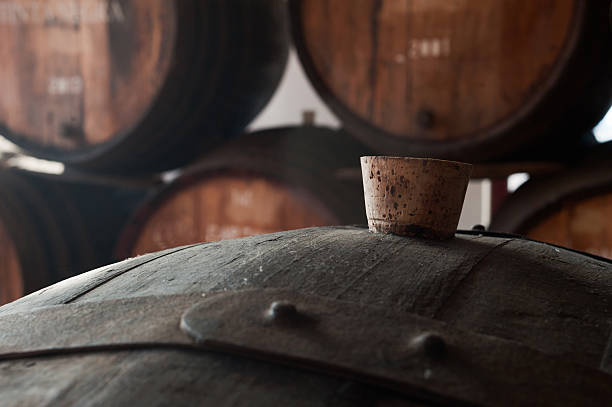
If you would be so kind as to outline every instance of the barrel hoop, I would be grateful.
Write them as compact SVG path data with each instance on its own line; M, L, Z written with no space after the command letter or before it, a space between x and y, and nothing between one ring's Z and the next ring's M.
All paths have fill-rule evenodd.
M566 171L537 179L530 180L519 188L501 207L491 223L491 229L508 231L520 233L527 233L531 227L547 215L562 201L577 198L585 198L604 191L608 192L612 183L612 173L605 163L591 166Z
M594 254L551 243L539 241L520 234L512 233L477 230L457 230L456 234L462 235L481 236L502 238L517 239L533 242L558 249L560 249L600 261L608 263L612 263L612 259L604 257Z
M265 289L207 294L139 297L110 301L51 306L24 313L9 314L0 318L0 360L39 356L117 350L159 349L163 348L220 352L351 379L394 390L411 397L433 401L485 405L589 405L598 400L612 399L612 377L600 371L564 360L503 339L459 330L442 322L406 313L400 315L391 310L277 289Z

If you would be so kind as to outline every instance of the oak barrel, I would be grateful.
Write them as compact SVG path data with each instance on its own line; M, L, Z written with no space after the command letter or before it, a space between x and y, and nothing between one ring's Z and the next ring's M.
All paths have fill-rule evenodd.
M5 303L55 282L113 261L113 251L119 231L133 209L145 195L145 187L122 187L98 185L66 178L17 170L2 170L0 174L0 280L0 303Z
M118 248L118 259L186 244L227 239L312 226L366 223L361 180L343 177L344 169L358 169L360 156L369 150L345 132L322 127L302 126L276 128L250 133L211 152L169 184L160 188L136 213L127 226Z
M81 0L69 2L58 0L39 2L12 0L0 3L0 55L4 61L0 70L0 133L31 153L43 158L114 172L163 170L184 164L197 154L240 132L268 101L284 70L288 45L284 4L275 0L230 2L219 0L198 1L194 0Z
M608 19L609 0L562 0L556 1L425 0L421 1L365 0L350 2L339 0L290 0L293 35L300 58L312 83L329 106L342 120L344 126L379 152L389 155L436 157L474 162L511 156L519 151L529 154L535 148L542 149L541 154L556 155L573 143L572 138L591 129L606 112L612 97L612 53Z
M606 257L612 258L612 169L609 162L594 160L589 164L582 163L557 173L535 178L528 181L507 198L493 218L490 226L491 230L523 234L531 238L560 245Z
M608 308L612 293L612 263L596 257L516 237L479 232L458 232L453 240L437 241L372 233L360 227L319 227L181 247L138 257L101 268L57 284L0 308L0 392L6 405L59 405L63 404L133 406L166 405L316 405L496 405L603 405L611 398L612 371L606 348L612 326Z

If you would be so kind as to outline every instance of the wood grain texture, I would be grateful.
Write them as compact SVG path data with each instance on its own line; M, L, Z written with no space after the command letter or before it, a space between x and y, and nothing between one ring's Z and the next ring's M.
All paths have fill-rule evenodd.
M360 116L388 132L400 137L428 137L433 139L466 138L511 116L541 92L568 44L568 40L574 30L575 1L494 1L444 0L396 1L362 0L352 4L341 0L320 0L302 2L302 20L307 48L320 74L335 95ZM429 130L420 128L416 119L421 111L430 111L438 123Z
M176 26L176 11L173 3L160 0L109 1L91 0L68 3L63 0L54 0L41 3L28 0L10 0L0 4L0 57L4 62L0 68L0 87L5 90L0 96L0 120L4 126L34 144L69 150L99 144L130 130L147 112L165 81L171 65Z
M342 227L322 227L305 229L197 245L155 255L147 255L141 262L139 257L78 276L1 307L0 314L26 311L32 307L157 295L206 293L254 288L288 288L304 293L387 308L399 313L406 312L444 321L459 328L516 341L535 349L597 368L611 329L607 302L612 294L612 276L610 263L540 243L520 239L458 234L455 239L443 242L370 233L366 228Z
M15 245L10 236L3 223L0 218L0 305L14 300L22 296L24 291L23 286L22 271Z
M560 208L554 210L526 231L526 235L534 239L564 246L609 258L612 258L612 228L609 223L612 218L612 192L598 196L570 201L562 204Z
M594 159L590 164L583 163L577 167L531 180L523 185L513 194L509 196L492 220L491 226L492 230L523 234L534 239L559 245L605 257L612 258L612 181L609 164Z
M217 293L204 297L200 294L131 298L112 301L90 302L45 308L0 317L0 361L57 355L105 353L112 359L114 353L146 349L152 354L176 350L229 354L239 358L252 359L369 384L437 405L553 405L581 406L594 404L612 397L609 374L555 357L503 339L448 327L445 323L411 314L398 314L386 309L316 296L303 295L291 290L264 289ZM270 304L282 297L296 306L293 320L288 314L282 321L269 315ZM422 350L419 338L435 337L442 341L443 350L435 351L438 357L432 360L433 350ZM104 392L107 403L121 396ZM31 375L40 375L39 369L32 369ZM424 375L422 370L430 368L431 373ZM249 398L251 391L240 398ZM222 376L219 381L232 380Z
M574 98L580 89L569 82L572 76L596 74L602 82L609 81L607 71L592 68L583 58L580 44L590 36L585 32L596 31L601 37L599 45L590 44L607 56L608 42L603 33L608 24L600 14L607 12L607 2L504 0L360 0L353 2L338 0L292 0L292 22L299 54L313 83L330 106L344 121L347 128L383 154L411 154L478 161L509 151L517 145L514 133L521 127L523 144L546 135L539 129L552 128L539 116L564 111L574 102L556 97ZM609 93L601 99L594 97L590 101L602 115L609 104ZM576 121L585 120L580 126L586 131L592 118L579 117L575 104ZM489 142L495 150L483 148ZM599 61L600 55L591 55Z
M117 248L117 259L125 257L201 241L213 241L313 226L366 223L363 207L363 192L361 180L344 180L336 174L347 166L358 167L360 156L368 150L344 132L321 127L305 126L278 128L246 134L203 157L183 173L179 178L155 191L152 197L139 208L127 225Z
M269 100L284 70L288 49L288 39L284 5L274 0L232 3L219 0L200 1L196 0L94 0L34 2L26 0L5 0L0 5L0 57L7 61L0 69L0 84L5 90L0 97L0 132L33 155L111 173L153 172L179 167L203 152L240 133Z
M203 405L265 406L279 405L304 407L319 406L365 406L369 405L417 407L427 405L405 399L393 393L363 384L277 365L212 353L171 350L141 350L133 351L52 357L4 362L0 364L3 374L0 378L0 393L6 406L52 406L68 402L82 406L104 406L110 403L115 406L184 406Z
M55 312L64 308L73 326L78 326L73 318L88 318L76 312L81 307L94 307L96 303L138 297L150 305L151 313L155 313L155 303L175 294L193 295L194 300L221 292L266 288L290 289L305 295L313 295L379 309L387 315L411 313L446 322L448 327L509 339L549 355L597 368L611 329L607 304L612 295L612 263L592 257L520 238L460 233L453 239L444 242L370 233L366 228L346 227L319 227L189 246L134 258L77 276L0 307L0 318L18 318L17 312L27 313L37 307L53 306ZM52 356L37 356L0 362L0 391L9 405L56 405L70 402L86 405L154 405L206 403L241 405L377 405L411 405L395 394L322 374L316 374L242 357L167 349L109 350ZM114 321L102 319L99 329ZM139 320L146 319L146 313L137 315ZM436 380L434 364L432 380Z
M132 251L133 255L141 254L186 244L221 240L313 226L335 224L340 221L320 202L307 191L302 188L291 187L254 174L221 174L211 177L204 177L200 182L178 191L167 199L149 219L143 227Z

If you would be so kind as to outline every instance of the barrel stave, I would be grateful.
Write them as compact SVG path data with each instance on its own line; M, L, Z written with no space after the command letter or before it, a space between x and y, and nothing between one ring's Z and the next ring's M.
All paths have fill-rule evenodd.
M325 227L306 229L196 245L164 252L157 257L138 258L77 277L81 281L95 280L95 286L74 292L74 283L69 280L58 284L37 295L23 298L2 308L3 313L27 310L33 303L44 306L68 302L99 301L129 297L160 296L182 293L207 293L258 288L289 288L304 293L393 309L400 313L412 313L444 321L464 329L517 341L546 353L561 355L583 364L597 367L611 328L606 301L612 294L612 275L606 272L610 263L562 249L522 239L466 235L459 234L447 243L369 233L366 229L350 227ZM65 289L72 292L67 298L61 294Z

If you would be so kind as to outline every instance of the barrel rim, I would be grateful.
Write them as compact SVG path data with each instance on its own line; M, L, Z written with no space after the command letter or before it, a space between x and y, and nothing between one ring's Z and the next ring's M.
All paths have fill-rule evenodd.
M599 165L595 164L581 168L570 168L561 172L528 180L504 201L491 222L490 229L515 233L525 234L532 227L551 214L564 203L595 196L602 193L612 192L612 172L607 164Z

